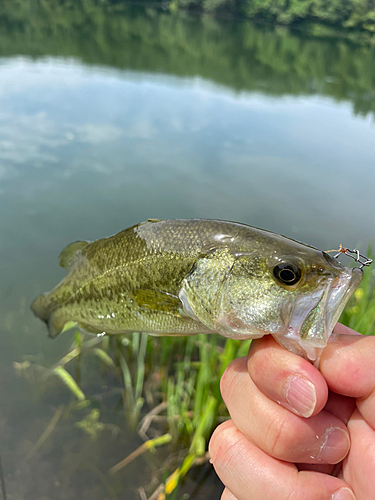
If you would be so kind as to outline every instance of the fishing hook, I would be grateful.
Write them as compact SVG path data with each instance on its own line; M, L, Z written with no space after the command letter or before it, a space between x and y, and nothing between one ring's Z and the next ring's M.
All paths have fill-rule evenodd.
M335 252L339 252L337 254L333 256L333 258L337 258L342 254L348 255L349 257L353 259L360 264L360 270L361 268L370 266L372 264L373 260L361 254L360 253L358 249L355 249L351 250L342 246L341 242L338 250L333 250L325 251L325 253Z

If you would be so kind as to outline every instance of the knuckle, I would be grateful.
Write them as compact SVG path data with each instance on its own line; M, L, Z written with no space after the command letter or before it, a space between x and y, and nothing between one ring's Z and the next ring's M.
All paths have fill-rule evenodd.
M228 431L233 425L231 419L217 426L210 439L209 444L209 454L212 461L215 463L218 457L222 460L226 453L228 447L230 443L227 436L228 435Z
M287 447L290 442L288 419L288 414L285 418L280 418L280 414L276 414L275 418L271 418L268 429L266 434L266 438L269 443L270 454L275 458L282 458L285 454Z

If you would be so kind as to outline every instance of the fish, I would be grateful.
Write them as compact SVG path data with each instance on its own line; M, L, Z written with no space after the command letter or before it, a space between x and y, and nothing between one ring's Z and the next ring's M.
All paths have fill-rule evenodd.
M41 294L30 306L36 316L46 323L50 337L54 338L63 330L67 322L72 321L83 331L98 335L122 334L135 331L147 332L153 335L188 335L202 333L217 333L227 338L240 339L255 339L270 334L285 348L313 361L326 345L336 323L348 300L362 279L362 269L346 267L327 253L284 236L236 222L202 219L149 219L111 236L93 241L79 241L69 244L60 254L59 263L68 273L52 291Z

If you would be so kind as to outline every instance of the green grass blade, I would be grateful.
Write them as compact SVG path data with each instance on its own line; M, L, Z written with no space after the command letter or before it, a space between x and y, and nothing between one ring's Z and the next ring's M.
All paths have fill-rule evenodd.
M57 366L59 367L54 368L53 373L59 377L69 389L72 393L78 400L82 401L86 399L85 395L78 385L74 379L62 366Z
M98 348L94 348L92 351L92 355L93 354L100 358L106 365L110 367L114 367L116 365L115 364L112 358L102 349Z
M135 388L135 399L138 400L141 396L143 389L143 385L145 374L145 363L147 344L148 338L148 334L143 332L141 335L139 349L137 357L137 370Z

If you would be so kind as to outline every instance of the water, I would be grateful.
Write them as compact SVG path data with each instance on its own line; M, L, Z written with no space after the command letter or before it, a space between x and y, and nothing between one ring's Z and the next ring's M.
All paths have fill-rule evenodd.
M106 471L142 443L138 436L125 428L115 393L100 420L123 430L118 438L109 427L98 441L92 441L68 419L61 419L53 434L29 461L25 458L49 424L57 408L70 400L69 392L57 381L42 392L38 372L31 374L29 382L17 376L12 363L28 360L47 367L64 355L72 339L69 333L53 341L47 340L45 327L32 316L28 305L40 292L52 288L65 273L57 264L57 255L72 240L101 238L148 218L215 218L239 221L281 233L324 249L360 245L363 249L375 239L373 217L375 210L375 47L357 46L343 40L311 38L284 28L260 27L253 24L144 9L98 6L87 1L85 9L50 11L37 2L31 10L5 5L0 30L0 255L1 264L0 446L9 500L126 499L140 498L135 489L151 477L152 463L137 459L121 477L109 478ZM111 394L115 382L101 375L93 363L86 375L99 394ZM219 498L220 485L211 476L190 498ZM186 491L195 489L188 483Z

